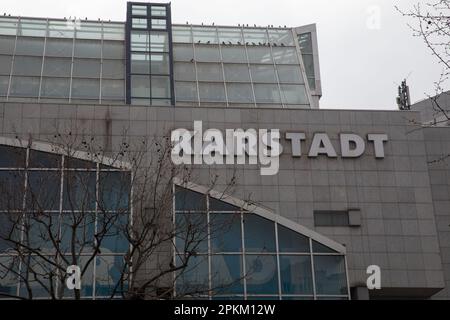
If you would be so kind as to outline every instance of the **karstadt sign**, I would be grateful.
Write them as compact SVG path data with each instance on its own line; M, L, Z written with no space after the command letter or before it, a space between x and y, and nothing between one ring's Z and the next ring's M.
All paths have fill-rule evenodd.
M280 142L281 136L279 129L246 129L225 129L225 136L219 129L208 129L204 131L202 121L194 121L194 130L180 129L173 130L171 134L172 150L171 157L174 164L199 165L203 164L210 165L243 165L247 164L254 165L259 164L261 175L276 175L279 170L279 157L284 151ZM310 158L316 158L320 156L325 156L331 158L358 158L365 153L368 144L374 144L374 157L380 159L385 158L384 145L388 140L387 134L368 134L365 138L353 133L339 133L340 149L340 154L338 154L327 133L315 133L308 145L305 132L286 132L284 138L291 144L292 156L297 157L306 156Z

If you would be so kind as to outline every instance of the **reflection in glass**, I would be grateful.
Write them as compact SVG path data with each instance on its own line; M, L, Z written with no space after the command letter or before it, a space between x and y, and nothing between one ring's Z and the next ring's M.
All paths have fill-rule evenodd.
M281 289L283 294L313 294L313 288L311 266L311 260L310 256L294 256L280 255L280 265L281 285Z
M246 268L247 294L278 294L278 272L276 260L276 255L265 255L261 256L255 255L246 255Z
M215 291L214 294L244 294L243 280L242 259L240 255L214 255L211 260L211 264L212 272L211 270L212 289Z
M210 232L211 248L213 252L240 252L242 249L241 222L241 218L240 214L226 214L214 213L210 215Z
M276 252L275 241L275 226L274 222L254 214L244 214L244 218L245 244L246 252L254 252L258 253L263 252ZM264 237L260 237L263 233Z
M314 256L315 279L316 283L316 288L317 294L338 295L346 295L347 293L346 275L345 266L345 261L343 256Z

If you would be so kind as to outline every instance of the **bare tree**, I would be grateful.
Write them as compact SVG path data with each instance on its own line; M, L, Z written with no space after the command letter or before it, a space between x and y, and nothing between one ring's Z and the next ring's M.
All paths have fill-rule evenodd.
M193 180L193 170L185 166L175 166L171 160L172 147L169 138L135 139L133 145L125 139L116 152L106 151L95 138L69 133L56 134L49 144L53 146L49 153L34 150L31 136L27 141L17 140L16 147L7 149L11 169L0 171L0 284L0 288L20 282L20 290L0 291L0 297L30 299L45 297L52 299L78 299L95 294L106 299L118 298L131 299L170 299L182 296L208 295L211 289L204 286L184 287L175 294L175 283L196 266L191 263L207 239L227 231L227 224L209 225L194 215L186 215L187 219L175 221L173 214L174 192L174 178L186 182ZM69 291L66 286L67 268L72 264L80 267L84 286L79 290ZM227 184L224 194L230 192L234 185L234 176ZM213 176L209 187L213 189L218 177ZM92 269L96 268L97 279L92 279ZM101 282L101 287L92 287L94 282ZM221 283L225 287L234 283Z
M433 56L442 68L442 70L438 78L434 83L435 91L431 94L425 94L431 102L433 110L433 121L425 124L429 126L434 126L442 124L448 124L450 120L450 106L444 101L450 101L450 93L448 90L448 84L450 73L450 0L432 0L427 2L419 2L410 9L406 10L396 6L395 8L405 17L410 19L408 25L411 29L414 36L422 39Z

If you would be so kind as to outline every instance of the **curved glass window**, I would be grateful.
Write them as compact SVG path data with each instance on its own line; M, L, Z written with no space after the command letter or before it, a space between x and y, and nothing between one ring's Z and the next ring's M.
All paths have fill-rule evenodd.
M120 276L123 256L129 249L129 243L126 237L130 208L131 177L129 172L90 161L38 150L0 145L0 293L16 296L18 291L23 298L30 298L24 281L19 280L28 275L27 285L31 288L33 298L50 298L48 289L51 281L60 298L67 297L74 293L66 289L62 279L56 278L54 265L63 266L75 264L86 270L82 277L83 284L81 295L85 298L97 298L108 297ZM100 253L94 253L96 240L99 245ZM74 255L77 261L73 264Z
M293 224L292 229L287 225L279 223L257 213L249 212L229 203L208 195L177 186L175 190L175 224L177 232L175 262L179 267L188 266L184 271L180 271L176 277L175 294L180 297L207 299L279 299L296 300L319 299L349 299L347 280L345 255L295 230L297 224Z

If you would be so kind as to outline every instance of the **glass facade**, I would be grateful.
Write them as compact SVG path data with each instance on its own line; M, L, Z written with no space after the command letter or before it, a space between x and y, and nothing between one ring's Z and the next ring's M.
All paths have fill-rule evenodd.
M349 298L348 291L345 255L334 250L288 227L257 214L249 212L209 196L176 186L175 197L175 225L182 230L198 229L196 236L198 241L193 241L187 232L177 235L176 246L175 263L179 265L187 262L188 268L176 278L176 295L184 297L189 296L202 299L285 299L289 300ZM196 252L189 260L184 260L187 252Z
M159 106L170 105L174 105L173 92L172 62L171 39L171 20L170 5L157 4L128 3L127 32L127 53L129 62L127 76L128 82L127 99L127 103L137 105L155 105Z
M174 25L173 29L175 90L177 102L198 105L214 103L219 103L227 105L303 107L309 107L310 103L305 86L305 78L302 73L293 33L291 29L245 28L193 26Z
M315 90L316 85L315 84L315 74L314 61L313 48L312 33L308 32L309 33L303 33L298 36L300 48L302 53L303 62L305 66L306 73L309 85L311 90Z
M131 181L130 172L93 162L36 150L0 145L0 295L19 296L27 298L49 298L51 288L55 291L57 297L72 297L73 291L66 290L59 280L60 273L69 265L78 265L83 271L81 297L86 298L96 298L109 297L120 278L123 265L123 258L129 247L125 232L128 225ZM100 246L100 253L94 253L95 243Z
M88 100L93 103L118 104L125 102L125 52L124 48L125 32L124 25L120 23L38 19L12 18L0 17L0 96L10 100L19 99L43 101L74 102Z

